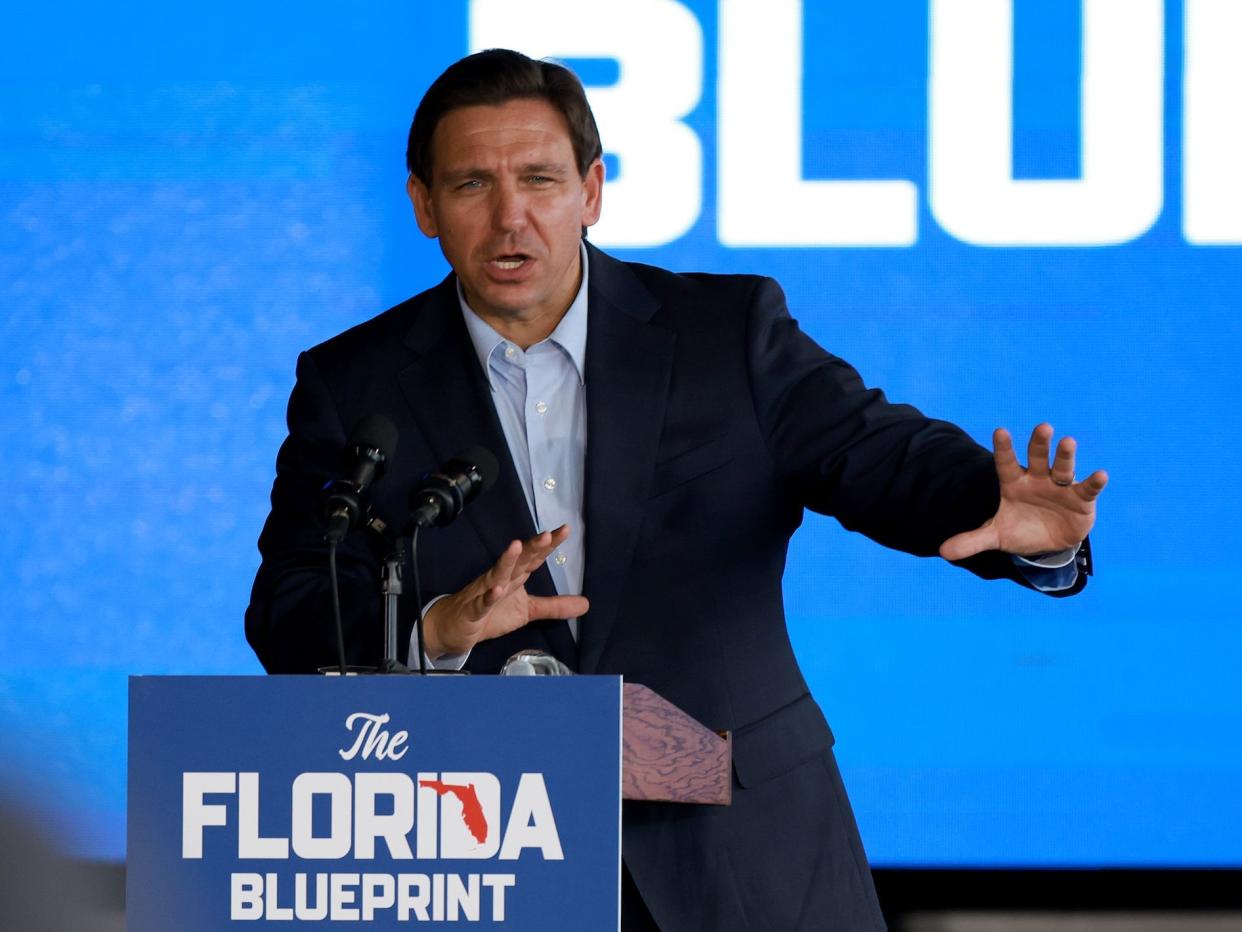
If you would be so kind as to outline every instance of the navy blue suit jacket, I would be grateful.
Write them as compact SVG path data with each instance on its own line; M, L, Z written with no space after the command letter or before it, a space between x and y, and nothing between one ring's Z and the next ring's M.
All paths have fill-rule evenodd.
M575 645L564 622L545 621L476 647L468 664L474 672L493 672L518 648L538 645L585 673L617 673L648 686L711 728L734 732L735 800L729 808L626 803L624 822L625 862L654 917L667 929L883 928L866 863L831 751L832 735L802 676L786 633L781 590L787 543L809 507L888 546L932 556L947 536L980 525L997 508L998 490L991 455L950 424L930 419L865 387L854 370L801 334L773 280L750 276L677 275L654 267L621 263L590 247L584 593L592 602ZM416 478L462 450L481 444L499 454L501 480L451 527L428 534L420 548L420 573L426 594L453 592L490 566L507 543L535 531L476 357L470 347L451 276L439 285L302 355L289 411L290 436L280 450L271 514L259 542L263 558L247 616L247 636L269 672L308 672L335 660L322 539L310 513L317 490L339 467L348 428L362 415L384 413L401 432L394 464L375 490L374 513L393 525L403 523L408 492ZM378 550L357 534L339 553L350 660L374 663L382 647L377 590ZM1004 554L986 554L965 563L980 576L1015 578L1011 561ZM528 583L534 593L555 592L545 568ZM407 645L415 610L406 604L400 642Z

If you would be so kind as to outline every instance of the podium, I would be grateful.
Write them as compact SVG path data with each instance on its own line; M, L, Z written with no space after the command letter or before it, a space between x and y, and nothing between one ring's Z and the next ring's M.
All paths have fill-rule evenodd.
M731 785L730 738L711 732L646 688L611 676L537 677L130 677L127 926L132 932L176 928L185 932L270 923L286 929L345 922L373 929L407 928L413 923L499 925L515 929L618 929L622 799L728 805Z

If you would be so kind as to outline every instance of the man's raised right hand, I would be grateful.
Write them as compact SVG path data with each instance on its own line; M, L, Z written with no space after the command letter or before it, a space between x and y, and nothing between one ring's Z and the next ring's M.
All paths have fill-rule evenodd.
M425 648L430 659L468 653L478 642L504 635L537 619L568 619L584 615L589 610L589 601L583 596L561 595L548 597L530 596L524 586L530 576L570 535L569 525L563 525L552 532L546 531L525 542L513 540L493 566L458 592L441 599L428 609L422 621Z

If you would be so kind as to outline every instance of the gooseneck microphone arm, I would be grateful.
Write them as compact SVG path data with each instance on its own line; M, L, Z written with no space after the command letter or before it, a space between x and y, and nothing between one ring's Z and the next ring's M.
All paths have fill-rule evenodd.
M418 538L420 527L414 523L411 533L411 544L412 590L415 606L416 615L415 630L416 634L417 666L418 673L424 676L428 674L423 621L424 609L418 570L417 555Z

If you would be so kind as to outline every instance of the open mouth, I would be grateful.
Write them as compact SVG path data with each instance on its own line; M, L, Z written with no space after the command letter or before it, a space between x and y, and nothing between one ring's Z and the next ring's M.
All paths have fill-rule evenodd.
M509 271L516 270L528 261L529 257L524 254L511 254L498 257L490 261L500 270Z

